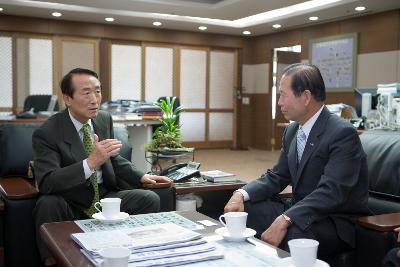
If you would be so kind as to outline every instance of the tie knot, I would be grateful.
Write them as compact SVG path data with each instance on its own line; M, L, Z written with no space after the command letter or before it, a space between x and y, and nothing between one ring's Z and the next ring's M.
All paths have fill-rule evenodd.
M298 139L303 140L307 139L306 138L306 136L303 130L301 129L303 128L299 128L298 131L297 135Z
M83 125L81 129L82 132L86 134L86 133L90 133L90 125L87 123L83 124Z

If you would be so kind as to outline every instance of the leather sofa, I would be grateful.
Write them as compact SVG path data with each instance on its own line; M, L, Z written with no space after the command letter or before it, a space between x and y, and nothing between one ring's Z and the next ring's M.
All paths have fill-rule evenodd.
M369 208L375 216L370 216L359 218L357 229L356 259L357 267L373 267L382 266L382 261L387 252L392 248L397 245L396 238L393 229L400 226L400 131L382 130L371 130L363 133L360 137L364 150L367 156L369 175Z
M40 266L42 265L36 245L35 233L32 212L39 194L35 186L34 177L28 178L28 169L29 161L33 160L32 141L31 139L33 132L41 125L37 124L6 124L0 125L0 191L1 199L4 204L4 209L1 214L0 221L1 228L0 232L1 242L4 246L4 254L5 266L11 267ZM132 150L129 141L128 132L125 125L121 125L115 124L114 129L115 137L122 141L123 147L120 152L121 155L130 161ZM174 197L173 187L167 188L153 189L161 198L161 211L171 211L174 207Z

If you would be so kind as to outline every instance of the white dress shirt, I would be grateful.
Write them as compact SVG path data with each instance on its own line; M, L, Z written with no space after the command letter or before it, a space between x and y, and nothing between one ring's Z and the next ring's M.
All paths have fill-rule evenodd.
M82 142L83 144L83 133L81 130L81 129L83 126L83 124L77 120L72 116L70 112L69 111L69 115L73 124L75 127L76 131L77 131ZM89 179L93 173L93 172L89 167L87 161L87 157L84 161L83 159L83 166L86 180L87 179ZM96 169L97 179L98 184L102 183L103 182L102 175L102 171L100 167ZM88 123L90 127L91 131L91 138L93 142L94 136L94 129L91 120L89 120Z

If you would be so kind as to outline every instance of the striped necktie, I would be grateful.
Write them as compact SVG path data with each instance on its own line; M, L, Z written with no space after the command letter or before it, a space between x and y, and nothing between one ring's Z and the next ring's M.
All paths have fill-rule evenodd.
M306 143L306 136L303 130L299 127L298 131L297 132L297 148L298 164L301 161L302 155L303 154Z
M92 201L91 205L88 209L84 210L84 213L89 216L90 219L92 215L97 212L97 211L94 206L95 203L99 201L99 190L97 180L97 176L96 171L94 171L90 178L94 191L94 197ZM87 155L91 153L93 149L93 145L91 137L91 129L88 123L85 123L81 129L83 133L83 142Z

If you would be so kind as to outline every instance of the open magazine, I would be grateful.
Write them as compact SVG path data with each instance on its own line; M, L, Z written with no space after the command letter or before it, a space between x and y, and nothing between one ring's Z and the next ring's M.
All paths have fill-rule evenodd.
M131 250L129 262L135 264L131 266L157 266L161 264L176 265L203 260L216 259L223 258L223 254L216 251L214 245L204 240L200 234L172 223L160 224L139 227L128 229L82 233L76 233L71 235L72 239L82 247L82 252L94 265L100 265L102 260L98 253L100 250L111 247L125 247Z

